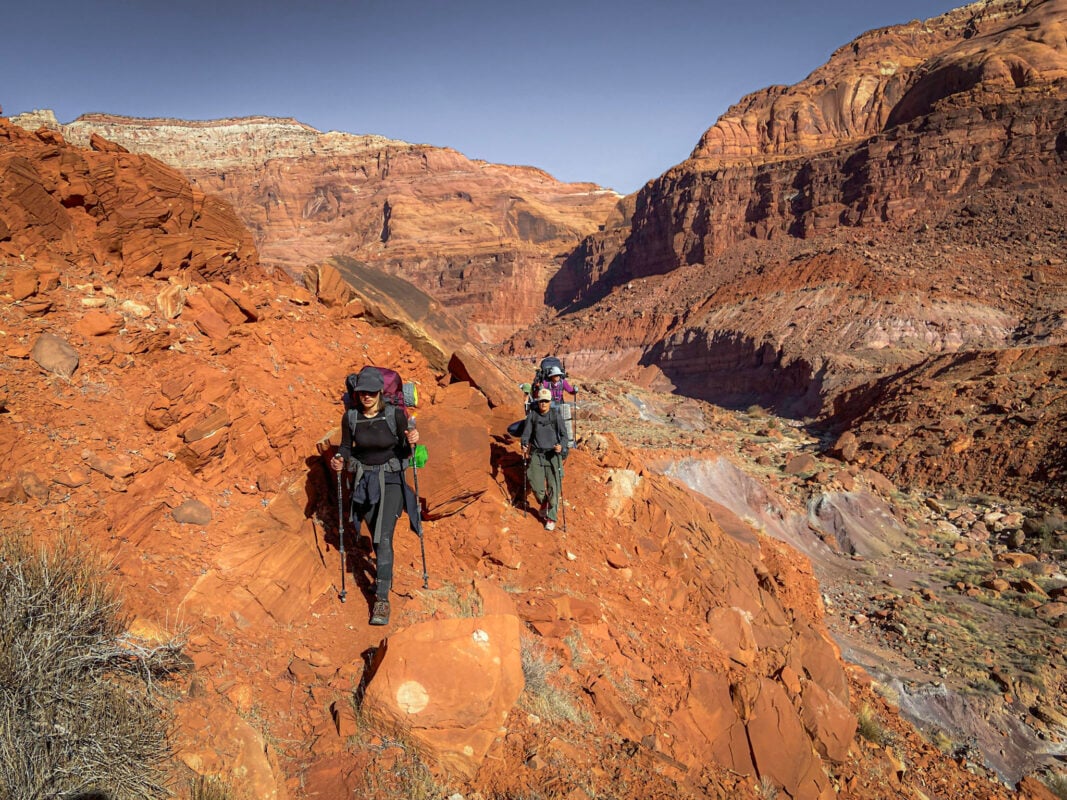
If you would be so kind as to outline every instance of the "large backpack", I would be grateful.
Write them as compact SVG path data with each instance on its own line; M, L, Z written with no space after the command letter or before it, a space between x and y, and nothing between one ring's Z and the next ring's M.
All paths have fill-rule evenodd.
M536 370L533 383L526 389L527 393L524 410L528 413L532 402L532 396L536 386L546 387L550 385L550 378L558 372L564 380L567 375L566 369L562 360L554 356L546 356L541 361ZM573 404L565 401L560 403L553 400L552 405L553 410L558 412L564 422L568 436L569 446L574 447L576 443L574 435L573 416Z
M552 356L546 356L541 361L535 373L534 384L539 383L546 383L552 374L553 369L558 369L560 374L564 379L566 376L566 370L564 364L558 357Z
M399 373L389 368L370 366L365 366L361 371L369 369L377 370L381 375L384 385L382 394L383 400L387 406L403 409L406 418L411 418L412 410L417 407L418 397L417 388L414 383L403 381ZM347 375L343 400L346 411L356 408L356 400L353 388L356 383L359 372ZM385 418L393 435L397 436L395 414L386 413Z

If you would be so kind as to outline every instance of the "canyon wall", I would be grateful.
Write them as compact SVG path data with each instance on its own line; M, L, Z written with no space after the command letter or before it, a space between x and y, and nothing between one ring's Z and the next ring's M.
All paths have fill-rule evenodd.
M468 158L455 150L367 135L318 131L293 119L257 117L196 122L168 119L138 119L100 114L87 115L61 126L49 111L18 116L13 121L31 129L43 126L60 131L74 143L85 143L93 133L135 152L147 153L181 170L197 188L227 199L253 234L263 263L299 276L307 265L340 254L407 278L471 321L483 340L498 341L537 317L542 309L545 286L564 256L585 236L596 231L618 203L618 194L589 183L565 184L536 168L493 164Z
M975 3L937 18L870 32L835 52L828 62L795 87L773 87L745 98L705 133L689 159L649 183L632 199L631 224L597 233L583 241L549 283L547 299L562 312L553 326L515 336L504 351L527 357L558 350L597 376L616 375L729 405L759 403L794 415L818 415L836 392L939 353L1007 346L1024 341L1061 342L1065 335L1067 139L1067 44L1063 36L1066 1Z
M523 482L520 444L504 433L513 413L472 385L489 372L471 360L462 379L434 367L400 332L452 331L424 296L419 314L371 320L372 291L326 302L281 274L268 276L226 204L203 196L162 163L100 142L94 151L79 150L47 130L31 134L0 119L0 323L4 332L0 441L9 469L0 479L0 524L46 545L68 535L105 560L128 626L115 641L133 665L144 648L172 641L186 654L175 674L154 675L174 713L172 775L178 796L205 777L264 798L368 795L364 775L393 775L397 748L374 746L393 733L375 714L398 714L448 791L519 796L548 781L562 794L607 795L623 787L637 797L756 797L759 784L800 800L822 800L840 783L873 800L886 800L914 787L884 750L856 740L858 698L877 703L859 672L846 668L826 629L823 606L809 564L785 545L706 505L678 484L648 472L636 455L609 436L592 438L568 459L568 490L584 500L555 533L513 505L508 494ZM372 590L364 559L370 544L352 529L348 561L336 551L345 532L325 462L338 446L343 376L364 361L395 366L422 388L418 427L434 460L420 475L427 514L425 541L398 529L393 621L388 628L370 627L360 601ZM963 796L1007 800L1007 791L967 772L913 734L904 744L947 789ZM526 691L520 647L545 668L544 685ZM382 273L334 260L366 283ZM552 690L563 705L529 705ZM337 596L350 572L351 603Z

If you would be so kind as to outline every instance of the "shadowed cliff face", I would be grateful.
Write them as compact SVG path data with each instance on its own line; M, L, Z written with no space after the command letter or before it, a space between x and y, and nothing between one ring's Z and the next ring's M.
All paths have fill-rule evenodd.
M477 162L446 148L336 132L322 133L293 120L260 117L203 122L90 115L60 126L49 112L15 119L31 129L43 124L61 130L72 142L83 143L94 132L133 151L150 154L182 171L197 187L228 199L254 236L264 263L299 276L307 265L337 255L351 257L414 282L462 317L469 317L482 340L497 342L539 314L546 284L564 254L604 223L620 196L593 184L563 184L539 169Z

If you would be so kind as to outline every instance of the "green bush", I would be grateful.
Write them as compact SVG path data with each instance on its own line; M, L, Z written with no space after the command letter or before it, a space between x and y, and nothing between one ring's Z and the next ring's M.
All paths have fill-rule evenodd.
M68 538L51 549L33 547L26 536L6 534L0 543L0 800L67 799L91 795L117 800L167 797L163 770L169 755L166 734L169 721L156 690L156 681L180 667L180 646L173 643L150 647L126 637L117 596L104 580L104 567L86 548L74 546Z

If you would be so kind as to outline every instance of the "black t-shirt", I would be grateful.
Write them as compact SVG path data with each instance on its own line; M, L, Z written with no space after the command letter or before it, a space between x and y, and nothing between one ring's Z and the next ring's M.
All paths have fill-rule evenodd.
M342 422L342 437L339 451L342 458L354 457L365 465L383 465L393 458L404 458L411 454L403 433L406 428L406 417L402 409L387 404L378 415L367 417L358 409L352 409L346 412ZM396 436L391 432L385 414L393 413L396 424Z

